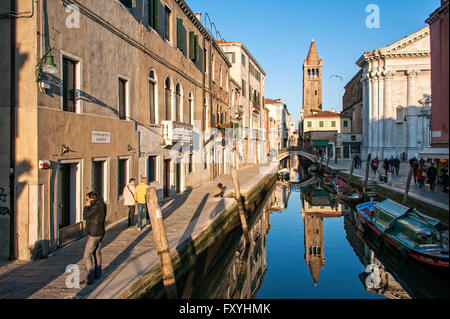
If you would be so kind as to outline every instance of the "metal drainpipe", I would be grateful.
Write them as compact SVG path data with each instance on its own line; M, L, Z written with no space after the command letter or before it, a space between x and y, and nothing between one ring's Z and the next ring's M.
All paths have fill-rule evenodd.
M11 57L10 78L11 87L10 98L10 169L9 173L10 185L10 253L9 260L16 260L16 239L15 216L15 148L16 118L15 114L16 108L16 68L15 45L16 32L15 27L16 22L14 17L11 17L11 24L10 53ZM14 12L15 8L15 0L10 0L11 11Z

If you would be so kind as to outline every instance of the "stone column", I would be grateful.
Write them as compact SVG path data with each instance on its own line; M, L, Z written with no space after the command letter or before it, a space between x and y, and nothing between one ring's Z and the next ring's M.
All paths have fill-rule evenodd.
M378 134L377 143L378 149L377 153L380 159L385 157L384 154L384 118L385 120L384 111L384 72L380 72L382 73L379 73L378 92Z
M395 115L396 110L392 103L392 82L393 76L392 72L389 71L385 73L384 90L384 121L385 125L384 130L384 136L383 143L385 151L385 156L389 157L397 155L393 151L394 149L393 144L394 140L392 138L394 131L394 125L396 114Z
M366 151L362 154L365 159L369 153L370 137L369 139L370 134L369 123L369 111L370 113L369 107L370 103L369 92L369 86L370 86L368 74L364 73L361 79L362 87L362 99L363 103L362 108L362 131L363 139L362 148Z
M372 157L378 156L378 119L379 121L378 115L378 111L379 107L378 102L378 95L379 91L378 84L378 74L372 71L371 74L371 93L370 91L371 97L371 111L369 119L370 124L371 138L371 148L370 152L372 153Z
M417 112L416 86L417 70L409 70L406 72L407 78L407 126L407 141L406 143L408 155L407 153L408 158L413 156L417 148L417 127L418 123Z

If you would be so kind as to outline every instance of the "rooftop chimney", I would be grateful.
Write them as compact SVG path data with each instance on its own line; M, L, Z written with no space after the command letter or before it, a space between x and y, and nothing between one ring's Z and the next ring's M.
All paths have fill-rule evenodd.
M195 15L197 19L201 22L201 12L196 12Z

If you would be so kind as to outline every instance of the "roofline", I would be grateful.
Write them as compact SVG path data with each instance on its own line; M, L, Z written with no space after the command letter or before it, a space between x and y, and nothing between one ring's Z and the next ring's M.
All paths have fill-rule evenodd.
M188 5L185 0L175 0L175 1L191 20L193 23L209 41L212 38L211 35L197 18L195 14Z
M264 70L261 66L253 56L242 42L223 41L219 41L219 45L222 46L230 45L235 46L240 46L247 54L258 67L263 74L265 76L266 76L266 72Z
M447 1L443 4L431 14L430 15L425 21L425 23L430 24L432 23L439 18L440 14L444 12L445 10L449 8L449 1Z

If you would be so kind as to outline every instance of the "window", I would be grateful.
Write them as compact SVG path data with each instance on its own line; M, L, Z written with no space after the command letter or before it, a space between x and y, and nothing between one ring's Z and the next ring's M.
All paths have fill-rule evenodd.
M324 127L324 121L319 121L319 127Z
M215 80L215 59L213 55L212 60L212 73L211 75L213 83Z
M343 123L343 125L346 129L348 126L348 121L344 120Z
M157 156L149 156L147 160L147 172L148 182L151 183L156 181L157 179Z
M222 65L223 64L219 63L219 84L222 89L223 85L221 84L223 84L222 69Z
M244 96L245 98L246 94L246 82L243 78L242 81L242 96Z
M76 112L76 100L75 96L76 92L76 62L67 58L63 57L63 111L72 112Z
M127 97L127 80L120 78L119 79L119 119L124 120L126 119L127 113L126 115Z
M331 127L336 127L336 121L332 121L331 123ZM344 123L345 123L345 122L344 121Z
M158 30L159 28L159 0L149 0L148 9L148 23L154 30Z
M129 9L137 7L136 6L136 0L119 0L125 7Z
M312 127L312 121L308 121L307 123L307 127L310 128Z
M155 74L153 70L151 70L149 74L149 123L151 124L155 124L156 122L156 96L157 92L156 87L156 81Z
M166 5L165 10L165 38L167 41L171 41L170 33L171 29L171 23L170 25L171 15L171 11Z
M316 72L316 76L319 76L319 69L317 67Z
M175 121L180 122L181 122L181 118L180 116L182 108L182 101L181 90L181 86L178 82L176 86L175 103Z
M170 120L171 114L171 79L169 78L167 78L165 82L165 94L164 113L164 118L166 121Z
M315 91L315 95L317 96L318 95L318 91L316 89Z
M242 52L241 58L242 56L242 64L245 68L246 64L246 58L244 54Z
M106 170L107 172L107 164L106 160L94 160L92 163L92 191L97 192L99 193L102 198L106 201L107 201L107 184L108 186Z
M128 159L119 159L118 162L118 197L122 195L123 190L127 184L128 182Z

